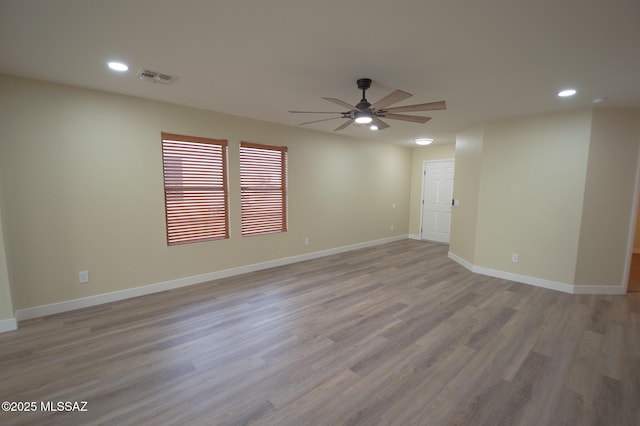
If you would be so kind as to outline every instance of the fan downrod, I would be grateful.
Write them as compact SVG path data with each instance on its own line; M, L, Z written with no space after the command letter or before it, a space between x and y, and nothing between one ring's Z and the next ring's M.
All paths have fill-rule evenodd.
M362 90L362 98L360 102L356 106L357 109L361 111L369 111L369 107L372 105L366 100L366 90L370 88L372 80L368 78L362 78L357 80L357 85L360 90Z

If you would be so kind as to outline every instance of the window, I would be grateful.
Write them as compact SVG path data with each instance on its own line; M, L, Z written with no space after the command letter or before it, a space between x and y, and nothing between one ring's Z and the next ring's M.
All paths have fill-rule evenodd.
M229 238L228 213L228 200L226 162L227 141L162 133L162 142L167 238L168 245L173 245Z
M287 228L287 173L287 147L278 147L241 142L240 151L241 209L242 213L241 226L243 236L256 235L279 232L285 232Z

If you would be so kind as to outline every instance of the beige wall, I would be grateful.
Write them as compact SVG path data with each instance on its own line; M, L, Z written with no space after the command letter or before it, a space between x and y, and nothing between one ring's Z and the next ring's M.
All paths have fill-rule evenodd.
M483 130L481 126L458 133L456 140L454 183L453 197L460 202L458 206L452 207L452 217L450 243L450 251L468 262L475 263L475 253L478 207L480 192L480 183L482 168L483 140Z
M565 283L573 282L577 254L587 160L591 114L589 110L583 111L528 117L493 123L485 127L479 204L475 264L485 267ZM511 263L511 253L519 253L519 264Z
M420 233L420 225L422 190L422 178L423 162L433 160L454 159L455 155L455 144L451 143L439 144L426 146L416 147L412 149L411 179L410 194L410 206L409 229L410 234L417 237Z
M14 318L14 313L9 274L6 258L5 242L3 217L2 213L3 209L2 202L2 183L0 179L0 321Z
M577 285L624 285L624 276L627 263L627 254L632 223L636 219L631 216L633 208L638 150L640 139L640 110L632 110L599 108L594 110L589 151L589 160L586 177L582 224L580 232L579 252L574 280Z
M451 252L478 267L545 281L580 286L623 286L633 220L632 214L640 137L640 111L603 108L524 117L485 124L481 127L457 134L454 197L460 199L460 207L453 208ZM519 253L519 263L511 263L511 253Z
M411 149L366 141L140 99L10 77L0 75L0 128L0 180L5 183L3 194L5 233L15 310L187 277L311 252L408 234ZM166 247L160 137L161 131L229 140L230 240ZM238 142L242 140L289 147L289 229L286 233L244 238L240 237ZM89 270L90 283L78 284L78 271ZM309 247L303 244L305 236L311 239Z

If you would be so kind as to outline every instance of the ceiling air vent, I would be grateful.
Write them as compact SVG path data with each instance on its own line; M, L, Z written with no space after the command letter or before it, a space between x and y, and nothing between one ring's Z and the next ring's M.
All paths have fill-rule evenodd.
M158 73L158 74L155 79L156 82L166 84L170 84L174 81L175 77L173 76L161 73Z
M157 77L158 73L149 70L141 69L138 74L137 77L140 79L145 80L152 81Z
M142 80L149 81L154 83L169 84L173 83L176 78L177 77L166 74L144 69L142 69L138 72L137 77Z

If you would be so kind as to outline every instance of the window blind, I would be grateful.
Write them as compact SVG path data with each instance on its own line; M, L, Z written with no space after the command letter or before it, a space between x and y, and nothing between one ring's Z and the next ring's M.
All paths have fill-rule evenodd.
M287 231L287 147L280 147L241 142L240 147L241 212L242 216L241 220L242 236L248 236Z
M181 244L229 238L227 174L226 168L227 154L226 156L227 140L221 140L162 133L162 143L167 239L169 245Z

